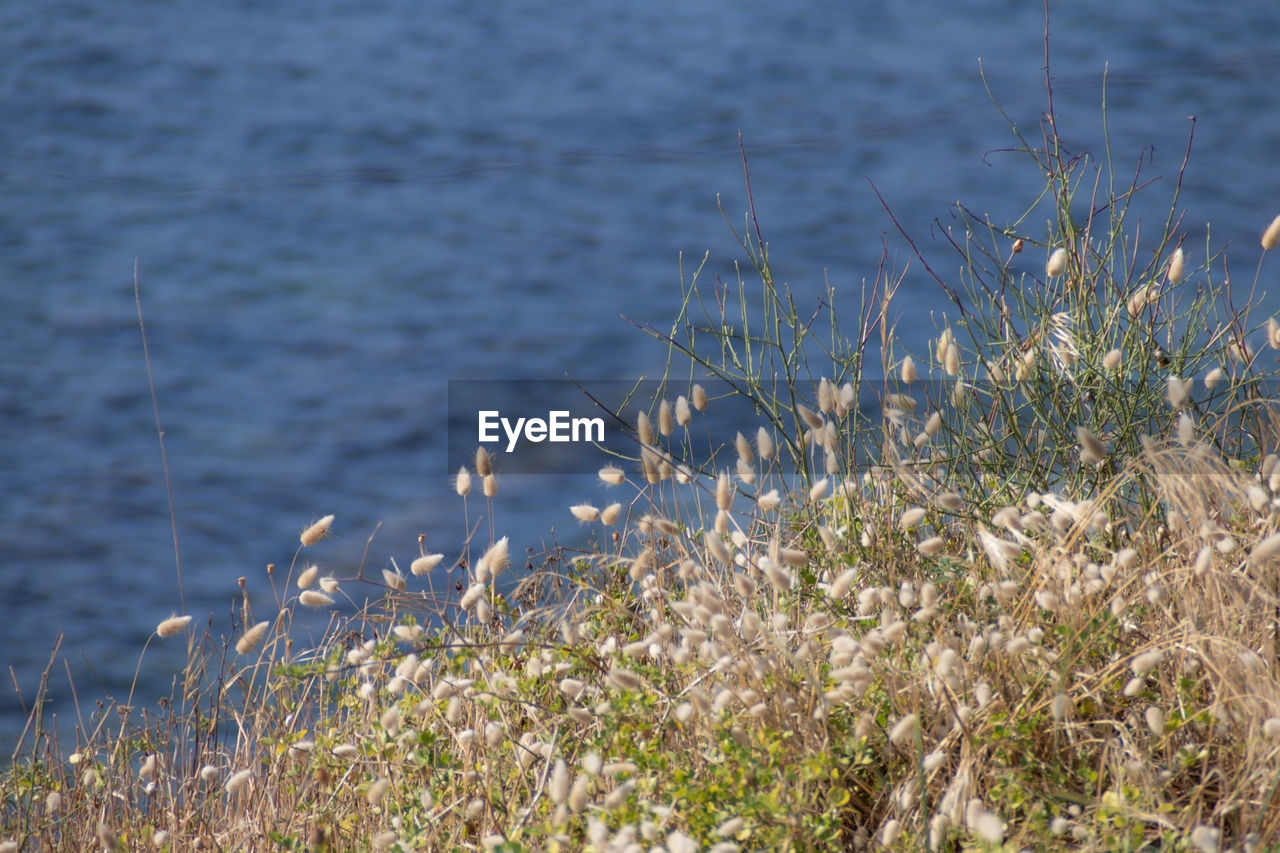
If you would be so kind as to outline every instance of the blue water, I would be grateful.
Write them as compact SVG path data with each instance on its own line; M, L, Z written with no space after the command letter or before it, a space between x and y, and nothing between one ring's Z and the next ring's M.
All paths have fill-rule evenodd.
M335 512L337 535L314 553L328 571L352 573L378 523L367 560L371 571L413 558L421 532L431 547L456 555L464 525L441 452L447 379L657 375L664 351L626 322L670 324L685 274L710 250L709 272L731 278L738 252L715 201L740 228L746 207L737 133L746 141L756 205L778 276L812 300L828 278L851 314L861 280L875 276L885 234L897 270L910 259L867 179L948 276L958 266L929 225L959 199L1003 222L1020 214L1040 182L1020 157L989 153L1013 143L979 79L979 59L1007 114L1032 136L1044 104L1042 11L1033 3L903 3L649 2L641 4L200 3L166 2L4 4L0 9L0 543L7 589L0 607L0 644L28 703L57 635L65 634L50 699L65 737L72 720L67 668L87 706L105 691L124 700L146 635L179 604L168 510L133 296L136 262L175 497L187 610L226 632L238 576L247 576L260 613L271 609L265 564L287 565L305 523ZM1101 76L1108 67L1109 133L1124 175L1147 153L1150 174L1174 175L1196 114L1194 155L1181 200L1190 246L1202 257L1206 221L1215 246L1236 244L1238 279L1250 277L1260 230L1280 208L1280 111L1276 102L1280 8L1272 2L1143 5L1081 0L1054 10L1053 61L1062 130L1075 150L1101 152ZM595 482L513 479L504 484L494 523L522 548L580 536L563 507L603 496ZM905 278L895 310L906 344L920 349L947 303L916 264ZM139 697L149 700L164 690L181 659L174 643L147 653ZM24 717L15 694L0 690L0 731L16 735ZM1163 222L1168 180L1146 209L1150 231Z

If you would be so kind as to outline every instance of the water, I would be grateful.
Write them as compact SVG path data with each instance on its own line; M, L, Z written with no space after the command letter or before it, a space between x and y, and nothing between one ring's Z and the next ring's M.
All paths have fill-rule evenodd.
M1039 178L1013 155L982 155L1012 144L978 77L978 58L1008 115L1031 134L1042 108L1042 11L1024 3L791 5L766 2L512 5L314 2L298 8L177 2L7 4L0 15L0 478L0 547L9 588L0 609L0 644L28 703L57 636L65 634L49 697L65 734L72 711L69 674L86 706L104 692L124 700L146 635L179 604L168 510L132 291L136 261L173 483L187 609L225 633L238 577L247 576L260 612L271 609L265 564L288 565L304 524L335 512L337 536L315 551L326 571L353 572L378 524L366 561L371 571L413 558L420 532L431 547L456 555L464 526L441 450L448 379L657 375L664 351L627 322L670 324L681 280L709 250L708 272L730 277L739 254L716 208L717 194L735 227L746 210L737 133L747 143L755 200L777 273L811 301L829 278L846 310L877 266L885 234L897 269L910 258L865 178L870 178L927 252L941 252L930 226L958 198L1002 221L1018 215ZM1054 10L1054 71L1063 131L1076 150L1100 150L1101 74L1109 64L1109 129L1118 161L1134 165L1147 145L1151 174L1174 175L1196 114L1195 151L1182 198L1192 255L1203 255L1203 222L1213 222L1213 245L1237 244L1239 278L1256 263L1256 235L1280 207L1273 157L1280 144L1275 3L1168 3L1161 14L1089 0ZM603 497L592 481L512 478L504 484L494 524L522 547L581 537L564 506ZM906 278L895 310L906 343L920 349L946 303L917 265ZM158 696L181 663L173 641L147 652L139 697ZM0 730L15 736L25 715L9 689L0 694ZM1150 230L1162 222L1167 180L1146 212Z

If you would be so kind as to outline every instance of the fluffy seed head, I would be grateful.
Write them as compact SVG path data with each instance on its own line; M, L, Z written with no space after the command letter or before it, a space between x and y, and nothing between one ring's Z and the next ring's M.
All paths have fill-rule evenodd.
M305 606L318 608L333 605L335 600L330 596L324 593L313 590L305 590L299 594L298 601Z
M922 541L917 546L917 552L924 556L931 556L939 553L945 548L945 540L939 536L935 536Z
M382 573L385 583L391 590L402 591L406 589L406 582L403 576L397 572L383 568Z
M579 520L586 523L592 523L597 521L601 518L601 513L599 509L589 504L581 504L570 507L571 513Z
M1164 724L1165 718L1162 710L1155 706L1148 706L1145 712L1145 722L1152 733L1158 735L1163 733Z
M823 426L823 420L817 413L802 404L798 404L796 408L797 412L808 427L814 430L820 430Z
M1172 283L1176 283L1182 280L1185 275L1185 263L1183 250L1179 247L1172 254L1168 268L1168 280Z
M694 408L699 411L705 411L708 402L706 392L701 385L695 384L692 389L691 395Z
M718 508L723 511L727 511L732 506L733 494L733 490L731 481L728 472L722 472L718 477L716 489L716 503Z
M1271 563L1280 552L1280 533L1276 533L1257 543L1250 554L1249 562L1252 567L1261 567Z
M1220 833L1218 829L1202 824L1195 826L1190 835L1190 840L1197 853L1219 853Z
M270 626L270 621L263 621L258 623L251 628L237 641L236 648L237 653L242 655L250 652L260 643Z
M772 458L774 453L774 447L771 433L761 426L757 432L756 446L760 456L763 460L768 460Z
M188 615L184 616L178 616L174 615L164 620L157 626L156 631L157 635L163 639L179 632L191 621L192 617Z
M608 677L617 687L627 690L638 690L642 683L639 677L634 673L629 670L614 666L608 673Z
M477 448L475 455L475 469L478 475L484 477L493 473L491 457L486 448L482 446Z
M371 806L379 806L388 791L390 784L388 778L382 777L371 784L366 794L366 799Z
M1268 250L1275 249L1280 243L1280 215L1278 215L1264 231L1261 238L1261 245L1264 250Z
M1121 365L1122 359L1122 351L1118 347L1107 352L1103 359L1103 365L1106 370L1116 370Z
M998 816L984 809L975 818L972 828L975 835L984 842L994 845L1002 843L1004 839L1003 832L1003 824Z
M252 776L252 769L243 769L230 776L225 784L225 789L227 793L233 795L243 789L250 780Z
M894 725L889 734L890 741L897 746L903 746L912 738L919 729L919 716L913 713L903 717Z
M318 574L318 566L312 565L301 573L297 579L297 587L300 589L305 589L310 586L315 580Z
M660 402L658 417L658 424L659 432L664 436L670 436L674 431L675 426L670 403L665 399Z
M335 516L331 514L323 517L307 528L300 535L300 541L303 546L312 546L318 542L328 534Z
M598 475L602 481L610 485L619 485L625 480L625 472L614 466L610 465L599 470Z
M811 502L819 502L826 498L829 491L830 483L829 478L823 478L816 482L810 490L809 497Z
M472 479L470 473L464 465L459 470L455 480L455 487L456 491L459 496L466 496L470 493L472 485Z
M1083 426L1078 426L1076 432L1082 449L1081 456L1081 461L1086 464L1095 464L1105 459L1107 452L1105 447L1102 443L1093 433Z
M590 777L585 774L580 774L575 780L568 797L568 803L570 811L575 814L581 813L588 803L589 793L589 787L591 783Z
M1066 268L1067 262L1067 253L1065 248L1057 248L1052 252L1047 261L1045 269L1047 277L1056 277L1062 275Z
M682 426L687 426L691 421L691 412L688 400L682 395L677 398L675 409L675 414L676 422Z
M600 512L600 522L607 526L611 526L615 524L619 518L622 510L622 503L613 503Z
M906 356L901 363L900 375L903 382L909 384L915 382L918 378L918 372L914 361L910 356Z
M483 492L486 498L492 498L496 496L498 492L498 480L495 474L491 474L484 476L482 481L483 487Z
M509 537L504 536L492 545L483 555L482 560L493 577L497 577L509 564Z
M902 513L899 519L899 526L904 532L916 527L924 518L927 512L922 508L914 507L906 510Z
M1160 650L1155 649L1137 656L1131 661L1131 669L1136 677L1141 678L1145 676L1159 664L1164 654Z
M643 445L656 445L656 436L649 418L646 412L640 411L637 417L636 426L639 439Z
M410 570L415 576L419 576L428 573L438 565L443 559L444 554L436 553L417 557L410 565Z

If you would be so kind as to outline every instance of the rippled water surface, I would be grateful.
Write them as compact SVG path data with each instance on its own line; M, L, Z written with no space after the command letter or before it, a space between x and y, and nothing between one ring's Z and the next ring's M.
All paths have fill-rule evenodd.
M335 512L337 536L315 554L333 572L354 572L377 525L366 559L370 571L412 559L421 532L430 546L456 555L465 528L442 449L448 379L583 376L626 378L660 373L664 351L628 322L670 324L685 275L710 251L707 273L730 277L740 255L715 203L740 227L746 207L737 135L746 143L756 204L777 274L811 301L829 279L843 308L855 310L861 280L875 276L886 234L893 266L910 260L868 178L946 276L958 265L930 225L958 199L1004 223L1018 217L1040 185L1024 158L996 152L1014 141L985 91L978 64L1009 118L1032 135L1043 107L1043 12L1027 3L729 3L559 4L385 3L231 4L175 2L9 4L0 9L0 542L7 589L0 610L0 644L28 703L56 638L66 635L52 676L51 707L70 726L69 669L86 704L105 690L123 700L148 633L179 604L168 509L132 289L136 263L172 477L187 609L226 631L238 576L246 576L261 610L271 610L265 564L288 565L303 524ZM1180 200L1191 255L1203 258L1206 221L1215 247L1236 243L1242 280L1252 276L1258 231L1280 208L1280 112L1275 101L1280 7L1270 2L1149 7L1082 0L1055 11L1052 49L1059 123L1073 150L1101 154L1104 68L1112 149L1122 175L1145 157L1150 175L1175 175L1196 115L1194 152ZM493 521L522 548L581 535L563 507L600 496L596 482L530 476L505 481ZM920 348L946 305L929 278L913 266L895 305L907 344ZM159 695L179 665L179 648L152 649L142 667L142 697ZM24 716L16 695L0 691L0 730L16 735ZM1166 179L1140 211L1154 233L1173 185Z

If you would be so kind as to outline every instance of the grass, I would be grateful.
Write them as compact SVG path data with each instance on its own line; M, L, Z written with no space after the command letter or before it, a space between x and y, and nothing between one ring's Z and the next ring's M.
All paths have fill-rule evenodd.
M0 849L484 850L1262 850L1280 846L1280 671L1277 654L1280 465L1271 358L1280 334L1232 303L1220 256L1197 255L1177 216L1178 173L1164 226L1143 239L1128 214L1137 195L1163 187L1062 148L1051 98L1037 141L1015 133L1019 149L1047 179L1042 196L999 225L958 206L944 234L961 259L955 277L917 260L955 307L928 353L899 353L890 317L900 274L881 268L850 328L823 303L801 307L774 277L754 207L740 241L758 286L688 283L671 331L650 330L671 352L670 401L655 400L638 427L636 456L602 472L598 504L565 505L599 543L590 553L553 554L540 566L513 567L497 531L458 558L467 580L443 592L428 585L440 556L414 554L410 574L387 570L380 581L320 578L305 567L324 556L326 521L309 528L265 620L245 600L234 636L201 635L194 624L164 623L165 642L187 642L188 662L169 701L155 708L107 707L82 719L69 755L36 712L12 762L0 775ZM703 409L695 384L749 397L761 414L714 453L696 446ZM292 620L304 604L334 611L329 631L309 649L294 645ZM500 502L483 453L457 485L461 501ZM882 399L878 414L855 403L869 387ZM353 614L330 602L376 594Z

